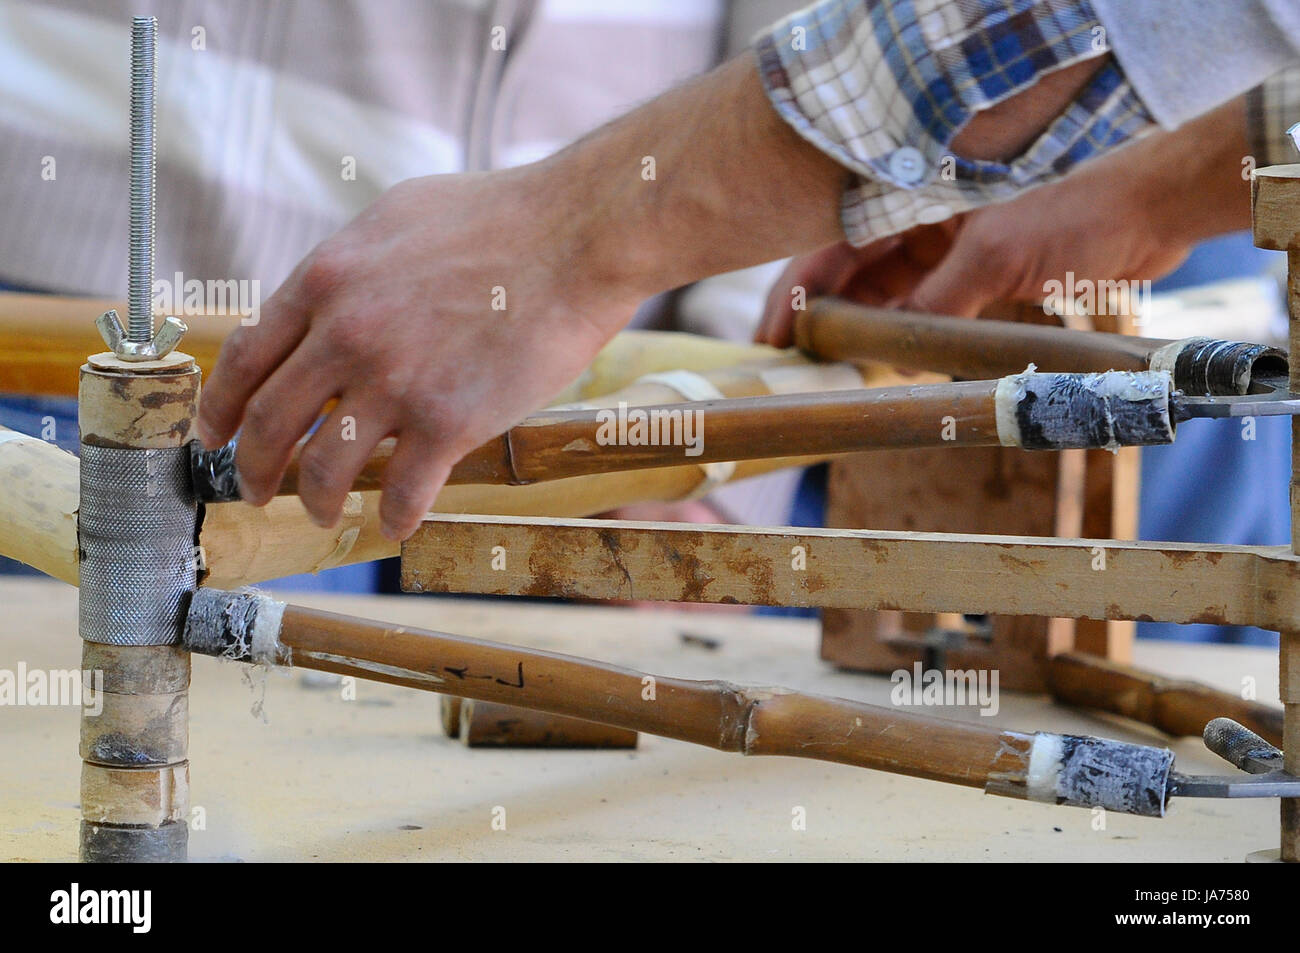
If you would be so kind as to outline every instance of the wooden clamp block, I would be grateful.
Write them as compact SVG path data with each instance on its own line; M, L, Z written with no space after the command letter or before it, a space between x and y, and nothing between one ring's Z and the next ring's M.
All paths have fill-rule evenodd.
M1252 226L1255 245L1261 248L1282 251L1287 254L1287 301L1289 320L1289 351L1291 355L1300 354L1300 163L1256 169L1252 177ZM1300 776L1300 630L1283 630L1280 634L1280 697L1285 710L1283 736L1284 771ZM1300 799L1285 799L1281 800L1281 860L1300 863ZM1290 494L1292 551L1300 554L1300 418L1292 417L1292 470ZM1290 391L1300 393L1300 362L1291 362Z
M947 448L880 451L837 459L831 462L826 519L827 526L905 531L1132 539L1136 536L1139 448L1122 448L1119 453L1074 450L1048 454L1009 448ZM822 615L821 657L842 669L882 673L911 668L999 669L1001 687L1035 692L1047 690L1046 658L1059 652L1081 650L1120 662L1130 662L1135 622L997 615L973 621L960 615L827 608ZM1091 330L1130 332L1132 323L1129 315L1074 317L1065 323ZM1040 323L1060 323L1040 308L1001 306L984 317Z
M458 738L469 747L547 748L570 749L629 749L637 747L638 733L631 730L506 704L442 695L441 710L444 733L449 737Z

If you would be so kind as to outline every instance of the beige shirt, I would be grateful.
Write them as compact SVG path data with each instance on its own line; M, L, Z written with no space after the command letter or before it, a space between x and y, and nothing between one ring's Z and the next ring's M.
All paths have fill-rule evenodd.
M259 282L269 294L305 254L390 186L411 176L508 166L543 156L717 61L725 0L269 0L179 0L158 5L157 106L158 139L156 277ZM0 280L41 290L122 296L126 289L129 21L140 5L129 0L0 0L0 269Z

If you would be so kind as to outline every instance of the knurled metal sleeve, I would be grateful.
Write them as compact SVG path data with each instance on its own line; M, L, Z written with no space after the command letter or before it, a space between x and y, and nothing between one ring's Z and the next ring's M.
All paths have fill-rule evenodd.
M1251 760L1265 761L1278 761L1279 768L1282 755L1280 750L1251 730L1229 718L1221 717L1209 721L1203 732L1203 740L1207 748L1239 769L1252 771L1248 764Z
M79 521L80 569L79 610L80 633L84 640L114 645L165 645L180 642L189 596L196 587L195 535L198 512L189 477L189 448L183 447L157 449L122 449L83 444L81 455L81 487Z

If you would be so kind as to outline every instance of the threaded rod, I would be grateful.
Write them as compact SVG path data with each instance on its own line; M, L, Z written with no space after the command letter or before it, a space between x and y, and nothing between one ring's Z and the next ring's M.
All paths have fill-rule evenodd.
M153 339L152 295L154 254L155 194L155 53L157 29L156 17L133 17L130 110L130 182L129 307L127 340L136 343L147 343Z

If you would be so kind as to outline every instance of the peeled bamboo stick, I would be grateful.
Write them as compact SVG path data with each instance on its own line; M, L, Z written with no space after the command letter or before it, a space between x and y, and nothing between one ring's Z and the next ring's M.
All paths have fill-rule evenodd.
M638 330L629 330L616 335L597 355L589 366L566 388L550 400L547 404L564 404L591 401L630 387L646 389L649 385L637 385L645 376L683 369L704 375L726 390L723 383L731 373L749 379L754 368L787 365L808 366L809 360L794 350L783 351L766 345L733 342L688 333ZM671 393L665 393L663 400L675 399Z
M76 585L78 578L77 514L80 493L79 464L77 457L43 440L0 427L0 554L18 560L60 580Z
M1116 714L1142 722L1174 736L1200 738L1206 725L1216 717L1225 716L1249 728L1278 747L1282 740L1283 712L1281 708L1247 700L1194 681L1169 679L1157 674L1082 653L1063 653L1051 657L1047 663L1048 687L1054 698L1062 703Z
M202 589L194 597L184 633L190 651L244 661L299 666L578 718L747 755L781 755L817 759L974 787L999 795L1162 816L1174 757L1166 750L1097 739L1014 732L928 717L842 699L807 695L780 688L753 688L720 681L696 681L652 675L586 659L430 631L401 627L279 603L259 594Z
M380 534L378 491L352 493L340 526L323 530L310 521L296 498L281 496L259 509L238 502L207 505L201 538L208 569L207 585L232 588L294 574L396 556L400 547ZM634 502L679 500L690 497L701 487L706 475L695 466L598 474L521 486L466 485L445 487L435 502L434 512L557 517L590 516ZM783 354L767 349L768 359L700 372L700 376L725 395L738 395L895 383L902 379L896 372L878 365L858 369L812 364L798 354ZM669 385L641 379L612 394L583 401L592 406L611 401L641 402L671 398ZM813 465L824 457L798 457L739 462L730 478L734 481L784 468ZM655 349L627 348L619 361L622 369L644 367L646 355ZM608 365L599 375L603 382L616 377ZM709 349L686 356L698 361L709 358Z
M863 306L839 299L823 298L812 301L808 310L796 316L796 341L799 348L824 360L871 360L940 372L967 379L988 379L1018 372L1032 363L1045 372L1084 373L1112 370L1142 371L1163 368L1173 374L1175 388L1194 394L1246 394L1262 379L1285 380L1288 366L1286 353L1271 346L1194 338L1178 341L1142 338L1120 334L1083 331L1018 322L967 319Z

